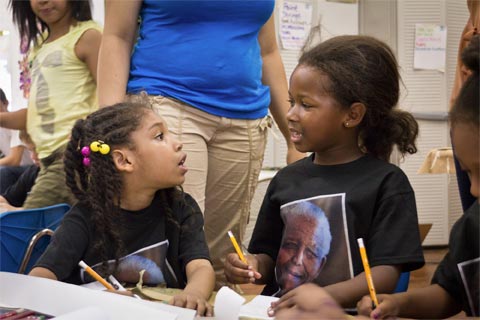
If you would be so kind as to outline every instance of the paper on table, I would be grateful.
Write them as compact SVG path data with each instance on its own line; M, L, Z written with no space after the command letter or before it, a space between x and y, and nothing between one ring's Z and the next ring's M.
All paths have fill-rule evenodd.
M238 320L239 311L242 305L245 301L245 299L230 288L223 286L218 292L216 296L214 306L215 314L215 318L225 320Z
M102 291L92 290L78 286L42 278L28 276L19 274L0 272L0 304L14 305L52 315L57 316L83 308L92 306L97 307L106 312L113 319L130 319L135 318L139 319L192 320L195 316L195 311L159 303L142 300Z
M67 313L57 317L55 317L55 320L82 320L86 319L93 320L104 320L109 318L108 314L104 311L97 307L87 307L71 312Z
M82 287L87 288L93 290L97 290L102 291L106 290L105 286L103 286L100 282L96 281L94 281L92 282L80 285Z
M239 318L240 320L255 319L274 319L268 316L267 310L271 306L271 302L278 300L277 297L266 296L260 295L253 299L249 302L243 305L240 309Z

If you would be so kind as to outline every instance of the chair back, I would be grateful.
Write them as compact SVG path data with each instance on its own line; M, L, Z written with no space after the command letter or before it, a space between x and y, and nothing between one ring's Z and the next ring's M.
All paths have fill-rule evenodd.
M407 291L409 283L410 277L410 272L402 272L398 280L396 288L395 287L394 293L405 292Z
M45 250L50 241L50 237L59 225L64 215L71 207L67 204L58 204L47 207L14 211L7 212L0 214L0 271L24 273L28 273L34 264ZM47 234L49 237L42 237Z

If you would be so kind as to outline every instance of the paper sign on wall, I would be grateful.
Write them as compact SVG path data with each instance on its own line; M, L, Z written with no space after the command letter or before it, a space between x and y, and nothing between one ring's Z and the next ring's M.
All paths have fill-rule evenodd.
M312 7L311 3L290 1L284 1L280 11L280 37L282 48L289 50L300 50L303 46L307 38L310 31L312 20Z
M433 24L415 24L415 38L414 61L414 69L420 69L437 70L445 73L446 49L446 42L447 28L444 26Z

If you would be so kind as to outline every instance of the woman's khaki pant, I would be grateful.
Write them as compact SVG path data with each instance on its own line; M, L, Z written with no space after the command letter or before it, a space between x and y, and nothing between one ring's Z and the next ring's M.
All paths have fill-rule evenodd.
M224 259L227 254L234 251L227 234L230 229L241 244L248 220L250 204L262 165L267 138L267 128L271 126L271 117L252 120L226 118L212 115L175 100L159 96L150 96L149 99L155 112L161 116L167 124L169 131L183 143L183 149L187 155L186 164L189 170L186 175L186 180L183 186L185 191L193 196L204 213L206 239L210 250L210 254L216 274L217 287L226 283L223 268Z

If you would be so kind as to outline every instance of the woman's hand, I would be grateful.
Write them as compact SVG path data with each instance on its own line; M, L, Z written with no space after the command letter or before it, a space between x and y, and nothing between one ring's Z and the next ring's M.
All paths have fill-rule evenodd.
M227 280L231 283L238 284L250 283L254 283L263 276L259 272L255 271L258 270L258 262L254 256L250 255L245 256L249 264L242 262L236 253L232 253L227 255L224 265L224 269Z
M170 302L170 304L179 307L185 308L192 309L197 311L197 315L202 316L209 316L209 317L213 316L213 306L208 303L201 295L194 292L188 292L184 291L174 296Z

